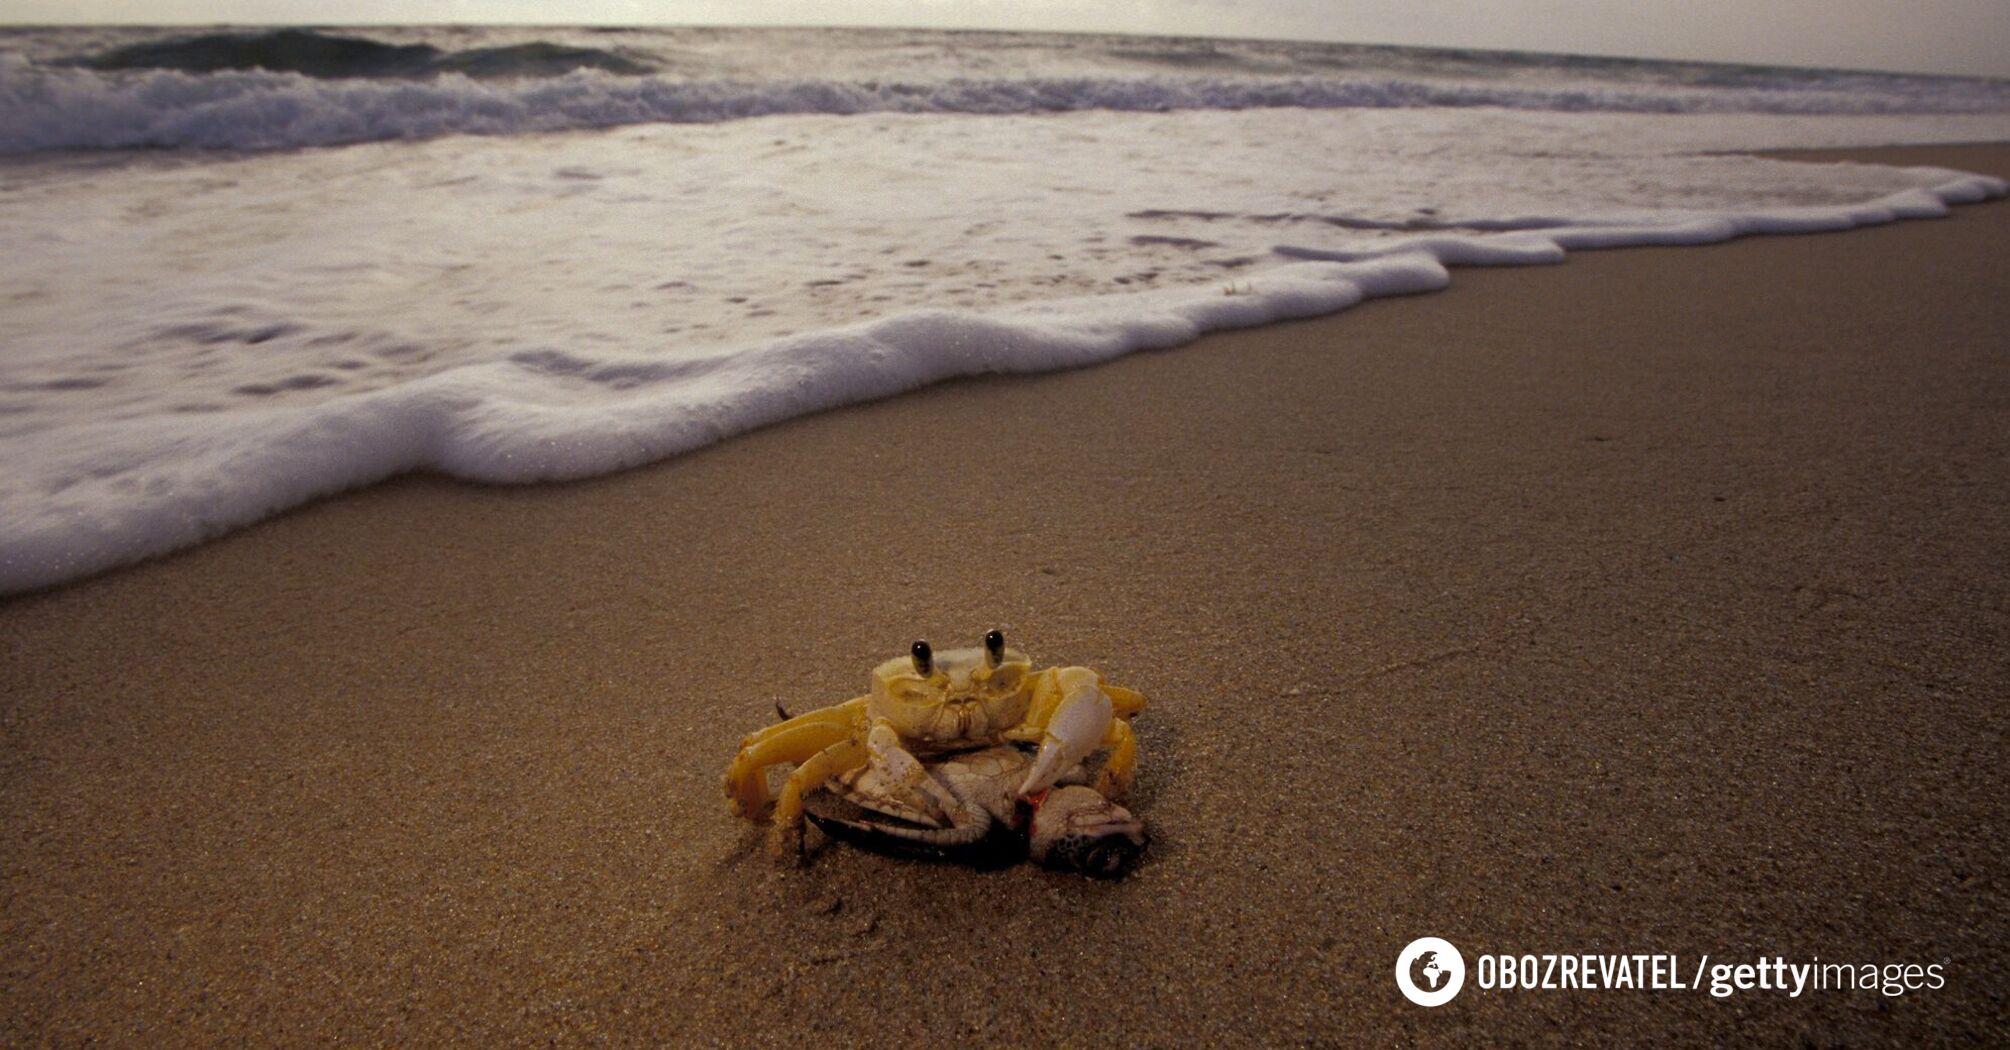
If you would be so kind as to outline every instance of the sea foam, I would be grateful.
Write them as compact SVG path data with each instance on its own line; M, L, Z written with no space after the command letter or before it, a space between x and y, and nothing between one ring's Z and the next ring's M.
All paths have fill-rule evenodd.
M0 302L0 592L28 591L189 545L315 498L415 469L501 484L585 477L674 455L765 424L961 376L1073 368L1227 329L1342 310L1366 298L1430 291L1449 281L1448 266L1557 263L1570 251L1626 245L1706 243L1746 234L1823 231L1944 213L1949 204L2003 195L2003 181L1939 169L1791 163L1726 150L2010 137L2010 116L1643 114L1465 107L1318 109L1287 105L1246 111L807 114L528 136L462 137L259 154L22 159L0 169ZM376 91L473 89L443 77L426 84L357 83ZM599 74L543 81L560 92L602 88ZM300 127L216 116L218 129ZM133 79L173 95L187 78ZM299 121L335 119L302 106Z
M1945 203L2004 195L2002 180L1960 177L1858 206L1717 217L1670 227L1567 227L1484 241L1453 237L1409 239L1350 261L1277 266L1230 288L1179 289L979 313L928 311L671 364L553 359L468 365L395 386L305 406L134 420L16 436L7 443L9 460L27 468L0 488L0 593L33 589L186 546L308 500L413 470L428 469L475 481L521 483L586 477L686 452L749 429L817 410L890 395L957 376L1034 372L1085 366L1138 350L1173 347L1208 332L1339 311L1368 298L1436 290L1449 282L1446 265L1556 262L1566 249L1713 242L1746 233L1812 232L1945 213ZM599 397L581 397L579 383L599 389Z

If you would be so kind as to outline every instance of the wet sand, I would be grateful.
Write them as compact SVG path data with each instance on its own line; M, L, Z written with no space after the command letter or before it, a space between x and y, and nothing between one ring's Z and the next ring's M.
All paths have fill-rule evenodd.
M1564 267L1457 271L1452 289L1046 377L964 382L777 426L680 460L585 484L506 490L411 478L311 506L193 551L0 606L0 1041L68 1043L861 1045L1280 1046L1508 1043L1960 1044L2009 1031L2010 439L2010 203L1862 232L1578 254ZM801 871L776 867L719 799L718 777L739 737L773 713L855 696L873 664L917 639L968 645L994 626L1043 662L1086 663L1149 695L1135 808L1156 836L1142 869L1116 885L1022 867L981 873L828 848ZM1470 971L1478 953L1679 953L1685 984L1699 960L1941 964L1946 987L1909 993L1483 992ZM1410 1006L1391 980L1399 949L1429 933L1465 950L1468 988L1440 1010ZM2010 175L2010 145L1850 153Z

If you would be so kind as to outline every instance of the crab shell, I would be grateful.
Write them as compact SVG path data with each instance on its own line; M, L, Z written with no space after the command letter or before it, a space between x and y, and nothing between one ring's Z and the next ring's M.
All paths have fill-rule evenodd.
M995 664L981 647L936 651L925 673L908 657L891 658L873 669L867 709L868 718L887 720L905 743L920 751L957 749L993 741L1001 733L1023 722L1032 699L1031 660L1022 652L1007 648Z

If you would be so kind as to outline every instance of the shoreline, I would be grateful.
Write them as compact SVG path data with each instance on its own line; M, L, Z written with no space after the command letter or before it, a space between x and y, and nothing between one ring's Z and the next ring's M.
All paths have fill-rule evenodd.
M1562 1028L1584 1041L1961 1042L2001 1030L2007 978L2005 734L2010 369L2001 256L2010 208L1998 202L1847 233L1589 252L1561 267L1463 268L1448 290L1232 333L1079 371L958 381L772 425L670 461L584 482L502 489L413 476L320 501L184 552L0 603L7 851L5 1039L420 1042L605 1036L623 1041L950 1039L1015 1043L1263 1044L1539 1039ZM739 736L790 706L855 696L870 666L916 637L967 645L993 626L1044 662L1088 663L1150 696L1134 808L1155 838L1138 873L1113 886L1025 869L973 873L828 849L803 871L776 869L717 797L717 777ZM1429 933L1474 952L1610 952L1945 964L1947 988L1907 995L1474 993L1428 1012L1400 1000L1388 972L1403 944ZM2010 174L2010 145L1821 151L1832 156Z
M1842 204L1676 212L1653 224L1544 225L1562 220L1529 220L1474 240L1457 225L1424 225L1377 247L1272 246L1272 254L1297 261L1218 286L1178 283L1130 294L1061 298L980 311L914 309L788 338L766 339L685 361L611 358L609 379L587 371L590 407L572 408L564 377L589 366L555 349L468 363L393 380L365 374L360 389L304 404L228 414L199 397L167 413L161 404L107 421L71 404L50 420L19 403L5 408L27 415L13 441L23 474L0 498L0 595L31 592L186 549L299 506L408 474L437 473L479 484L541 484L600 476L672 458L798 416L905 394L946 380L986 375L1023 375L1091 366L1144 350L1165 349L1213 334L1344 312L1369 299L1443 290L1457 267L1561 264L1571 252L1647 246L1697 246L1753 236L1835 231L1945 215L1952 208L2002 197L2010 181L1948 168L1911 168L1906 181L1931 183ZM309 357L288 378L233 387L231 395L264 399L296 387L343 389L327 372L368 371L366 359L318 360ZM206 329L202 339L258 343L301 328L270 310L261 326ZM45 369L50 389L102 387L103 378ZM85 356L70 371L116 371L129 365ZM297 346L270 355L278 361L299 357ZM354 332L315 337L340 342Z

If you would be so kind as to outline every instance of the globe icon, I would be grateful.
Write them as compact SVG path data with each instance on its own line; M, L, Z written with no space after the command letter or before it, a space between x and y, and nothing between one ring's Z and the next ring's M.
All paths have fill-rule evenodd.
M1427 951L1418 956L1413 973L1413 978L1419 986L1428 991L1437 991L1445 978L1445 971L1438 958L1438 951Z
M1457 996L1464 984L1466 963L1458 949L1448 941L1437 937L1420 937L1410 943L1399 954L1393 972L1400 992L1413 1003L1426 1007L1442 1006Z

